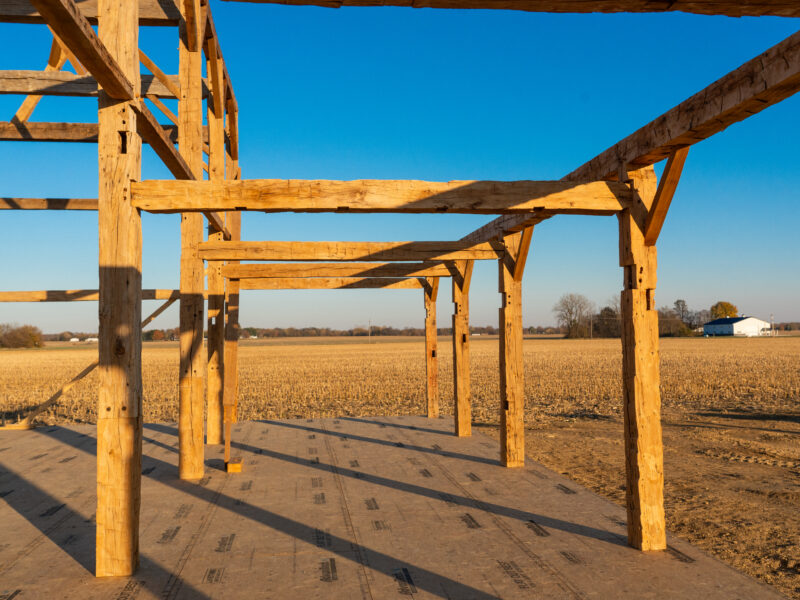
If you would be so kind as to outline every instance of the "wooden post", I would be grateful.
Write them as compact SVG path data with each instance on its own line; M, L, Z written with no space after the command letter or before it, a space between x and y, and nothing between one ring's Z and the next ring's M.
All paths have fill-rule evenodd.
M461 437L471 436L471 400L469 358L469 289L474 261L455 261L455 267L452 279L452 298L454 305L454 312L452 320L453 341L454 405L455 435Z
M439 283L439 277L429 277L424 288L425 322L426 379L427 417L433 419L438 418L439 414L438 387L437 327L436 322L436 305Z
M522 232L508 236L504 239L506 250L504 257L499 259L499 291L502 296L502 304L499 313L499 336L500 414L500 434L501 464L507 467L522 467L525 463L524 394L523 341L521 286L524 268L533 228L529 227Z
M227 468L231 461L230 447L231 443L232 426L237 418L236 412L238 403L238 356L239 324L239 291L240 283L238 279L231 279L227 281L225 293L225 323L223 395L224 446L224 458ZM235 179L239 178L238 159L238 150L235 146L235 138L231 138L231 145L228 149L226 170L225 175L226 179ZM232 240L241 240L241 212L227 212L227 219L228 227ZM228 103L227 115L228 131L236 131L237 113L232 103ZM238 264L238 261L230 261L229 264Z
M225 322L224 311L224 301L225 281L222 275L223 261L209 261L207 272L208 302L207 329L208 335L207 346L208 358L207 377L206 444L213 445L223 443L223 399ZM207 116L209 135L209 180L224 180L225 174L224 98L211 97L207 103ZM221 93L225 88L221 85L222 73L222 65L216 56L216 46L213 39L207 42L207 74L217 84L212 86L212 94ZM208 241L224 241L224 234L213 230L209 224Z
M179 468L180 479L201 479L204 472L203 417L204 407L204 361L203 350L204 283L203 262L198 256L198 244L203 240L203 216L199 213L183 213L181 217L180 329ZM182 21L180 26L179 61L179 75L181 95L179 102L179 151L196 177L201 176L203 164L202 69L202 48L189 49L186 23Z
M96 576L131 576L138 566L142 436L141 404L142 398L141 362L141 256L142 238L140 213L131 206L130 182L141 177L141 139L137 132L137 116L131 102L113 100L101 90L98 102L99 133L98 138L99 176L98 220L99 226L99 389L97 442ZM99 6L99 37L132 84L138 89L140 84L138 57L138 4L134 2L101 2Z
M660 416L658 322L655 299L657 259L655 246L645 246L644 234L646 219L656 193L656 176L652 166L620 174L620 181L629 180L635 193L633 208L626 209L619 214L620 244L620 263L624 270L624 288L621 295L624 407L623 405L626 470L626 499L629 545L642 550L664 550L666 546L663 494L663 455Z

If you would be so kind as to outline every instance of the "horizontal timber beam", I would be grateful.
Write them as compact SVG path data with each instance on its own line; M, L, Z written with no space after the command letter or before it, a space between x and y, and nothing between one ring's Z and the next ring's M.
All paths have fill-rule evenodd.
M66 71L8 70L2 70L0 74L0 94L8 94L83 97L97 97L99 87L96 80L90 76L76 74ZM154 75L148 74L141 74L141 96L153 96L171 99L176 97L170 89ZM177 75L167 75L169 81L177 86L178 80ZM207 86L203 91L207 96Z
M668 111L564 177L564 181L616 179L619 166L624 163L628 169L636 169L654 164L670 156L675 152L705 139L750 116L791 96L800 90L800 32L798 32L718 80ZM489 239L488 233L498 231L520 231L527 225L525 216L516 215L497 219L465 238L475 242ZM793 4L795 11L800 11L800 5Z
M627 12L642 13L676 11L708 15L723 15L735 17L750 16L772 16L800 17L800 7L793 0L746 0L742 1L724 0L238 0L250 2L269 4L306 5L334 8L345 6L396 6L420 8L465 9L497 9L536 12L571 13L612 13Z
M250 278L240 280L240 290L278 290L319 289L419 289L423 287L424 279L414 278L363 278L353 277L331 278L309 278L298 277L294 278Z
M66 123L32 122L27 121L23 123L0 122L0 141L62 142L97 143L98 139L98 125L94 123ZM168 125L161 125L171 142L177 140L177 127Z
M222 275L227 278L235 279L260 278L326 277L427 277L450 276L451 272L447 263L435 262L400 263L343 263L281 263L259 264L229 264L222 267Z
M502 244L488 243L475 245L456 241L394 242L316 242L268 241L266 242L204 242L199 244L199 257L205 260L294 261L367 261L371 262L398 261L424 261L497 259L503 255L504 251Z
M139 24L147 26L177 26L180 20L180 11L173 0L139 0ZM42 24L46 22L29 0L0 0L0 22L21 23ZM98 8L98 0L81 0L77 5L81 14L93 24L97 24Z
M0 292L0 302L58 302L81 301L98 301L100 292L96 289L81 289L79 290L48 290L26 291L14 291ZM165 289L142 289L142 300L167 300L180 297L179 290Z
M0 198L0 210L79 210L94 211L98 210L98 199L78 198L67 199L65 198Z
M632 194L626 185L613 182L495 181L459 181L445 182L374 180L339 181L321 180L271 180L214 181L189 181L151 180L132 184L132 202L135 207L151 212L187 212L207 210L250 210L268 212L349 212L448 213L486 214L529 212L536 210L578 214L613 214L626 208Z

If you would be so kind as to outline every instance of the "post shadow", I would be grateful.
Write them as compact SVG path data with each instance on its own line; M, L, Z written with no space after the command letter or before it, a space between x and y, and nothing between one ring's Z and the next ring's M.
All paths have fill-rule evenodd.
M458 495L441 492L434 489L363 472L350 468L328 464L238 442L232 442L232 447L260 456L264 456L329 473L335 473L342 476L428 498L437 501L446 500L457 505L517 520L526 523L532 520L543 526L621 546L628 547L624 538L609 531L566 521L560 519ZM144 428L162 431L170 431L175 435L175 429L161 424L146 424ZM153 439L144 437L145 441L158 445L174 453L173 447Z
M95 532L94 515L87 519L73 508L63 499L56 498L0 461L0 466L11 478L2 485L3 500L15 511L35 527L54 544L83 568L87 574L94 577L95 559ZM163 590L157 588L157 582L169 580L174 575L143 554L140 554L140 570L138 575L121 578L120 581L133 581L158 597ZM192 597L201 600L210 600L209 596L182 580L180 585L186 588ZM70 445L92 455L96 452L96 444L90 448L85 439L79 439ZM67 529L67 523L77 522L78 526ZM0 567L0 582L2 574L8 566L4 565ZM84 437L94 441L89 435ZM75 529L81 531L76 536ZM146 576L155 574L155 578Z

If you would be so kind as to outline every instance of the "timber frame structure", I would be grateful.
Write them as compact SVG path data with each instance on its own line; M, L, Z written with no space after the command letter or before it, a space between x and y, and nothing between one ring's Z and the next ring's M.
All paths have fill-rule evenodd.
M236 419L238 314L241 289L417 288L422 291L426 318L427 416L438 417L436 306L440 277L452 278L455 435L470 436L469 331L469 292L474 260L497 260L500 295L500 462L507 467L524 466L521 281L535 225L559 214L617 215L619 222L620 265L623 269L622 312L623 400L629 544L644 551L665 549L657 313L655 309L656 244L690 146L794 94L800 87L800 33L795 34L728 74L557 181L340 181L242 180L239 165L237 103L207 0L88 0L8 0L0 3L0 21L47 25L54 39L44 71L0 71L0 93L26 96L12 120L0 124L0 141L94 142L99 148L99 198L0 198L0 209L98 210L99 216L99 290L0 292L0 302L99 300L99 358L15 427L28 428L36 416L96 367L100 377L97 431L96 576L128 576L137 569L142 440L141 328L178 299L180 306L179 474L182 479L199 480L204 473L204 445L223 443L230 472L238 469L230 454L231 425ZM490 223L456 241L394 242L298 242L240 241L242 211L274 212L469 213L497 215ZM488 8L556 12L656 12L670 10L734 16L800 16L800 4L783 0L674 0L272 0L277 3L334 7L384 5L442 8ZM182 214L179 290L141 289L141 211ZM98 123L43 123L28 120L43 95L98 97ZM173 26L179 39L179 74L167 75L138 47L139 26ZM149 144L176 178L171 181L141 180L141 143ZM162 299L166 303L142 321L141 300ZM208 324L207 354L202 346L206 300ZM162 102L164 98L178 100L177 116ZM659 182L653 164L667 160ZM68 61L77 73L63 70Z

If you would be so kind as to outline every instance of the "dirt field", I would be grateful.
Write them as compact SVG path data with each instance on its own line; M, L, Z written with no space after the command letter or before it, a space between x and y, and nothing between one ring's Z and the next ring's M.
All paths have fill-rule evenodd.
M765 339L662 339L662 382L667 522L670 530L747 573L773 585L789 597L800 598L800 338ZM378 339L370 345L350 338L245 342L240 350L241 419L259 418L422 413L424 405L424 359L421 339ZM527 455L620 503L624 497L619 340L574 341L537 339L525 341ZM0 351L0 409L10 419L16 411L42 401L96 357L96 347L64 347L33 351ZM152 421L177 419L177 345L155 342L144 346L145 420ZM475 424L496 438L498 391L496 339L474 338L471 349L473 408ZM45 417L46 422L94 421L96 376L92 375ZM449 342L440 340L442 413L452 411L452 374Z

